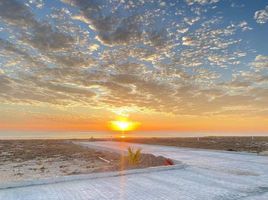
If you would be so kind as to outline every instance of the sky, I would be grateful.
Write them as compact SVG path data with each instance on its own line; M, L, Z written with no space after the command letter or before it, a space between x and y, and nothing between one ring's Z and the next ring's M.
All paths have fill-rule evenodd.
M267 44L268 26L268 0L116 0L0 0L0 130L29 130L50 131L61 130L72 131L107 130L109 121L122 117L138 122L142 131L164 130L183 132L198 132L203 131L216 132L257 132L268 133L268 48Z

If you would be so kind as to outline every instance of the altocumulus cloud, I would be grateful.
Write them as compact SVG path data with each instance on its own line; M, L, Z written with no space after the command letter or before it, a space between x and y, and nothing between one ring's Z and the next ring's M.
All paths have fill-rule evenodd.
M144 108L156 111L184 115L227 114L233 110L244 109L255 107L254 115L268 108L265 98L267 79L267 56L257 55L247 64L243 59L254 51L241 45L245 41L238 36L244 32L253 30L247 21L225 20L219 6L220 0L200 0L170 1L150 0L146 1L96 0L56 0L49 4L45 1L1 0L0 5L0 43L0 98L2 102L11 103L39 104L46 103L63 106L80 105L96 108L101 107L127 107ZM265 23L267 19L267 7L263 10L256 11L255 18L258 23ZM212 18L208 13L216 11ZM241 65L246 67L241 71Z
M263 24L267 22L268 22L268 4L264 9L256 11L254 17L257 23Z

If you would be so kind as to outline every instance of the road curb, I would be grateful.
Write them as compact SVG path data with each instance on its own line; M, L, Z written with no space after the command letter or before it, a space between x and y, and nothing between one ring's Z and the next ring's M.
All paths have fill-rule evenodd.
M176 165L168 166L152 167L141 169L136 169L120 171L112 172L105 172L95 173L83 175L75 175L65 176L53 178L49 178L36 180L32 180L15 182L11 182L3 184L0 184L0 190L9 189L11 189L23 187L38 186L38 185L55 184L64 182L75 181L87 180L103 178L123 176L136 174L151 173L161 171L174 170L183 169L187 166L184 164L178 164Z

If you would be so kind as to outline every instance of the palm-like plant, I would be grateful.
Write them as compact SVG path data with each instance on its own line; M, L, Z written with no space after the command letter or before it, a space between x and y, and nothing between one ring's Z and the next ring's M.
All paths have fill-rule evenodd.
M133 148L129 147L128 148L128 158L129 162L131 165L135 165L139 164L141 157L141 149L137 149L136 152Z

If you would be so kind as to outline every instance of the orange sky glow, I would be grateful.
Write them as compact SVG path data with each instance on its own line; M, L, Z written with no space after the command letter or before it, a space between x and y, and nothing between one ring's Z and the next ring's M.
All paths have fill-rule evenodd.
M53 112L50 114L39 112L35 113L21 110L18 114L16 110L10 108L5 117L0 120L0 130L48 131L88 131L92 130L107 131L112 131L110 121L124 119L140 124L135 129L142 131L162 131L195 132L203 132L205 131L217 134L217 132L245 132L245 134L250 133L267 132L268 128L268 119L264 117L242 117L238 115L234 116L178 116L170 114L161 114L153 112L138 113L132 113L127 117L121 117L116 113L108 112L104 110L100 112L104 114L100 117L91 118L86 114L77 114L76 112L72 113L72 111L63 109L58 113ZM5 115L5 112L1 113Z

